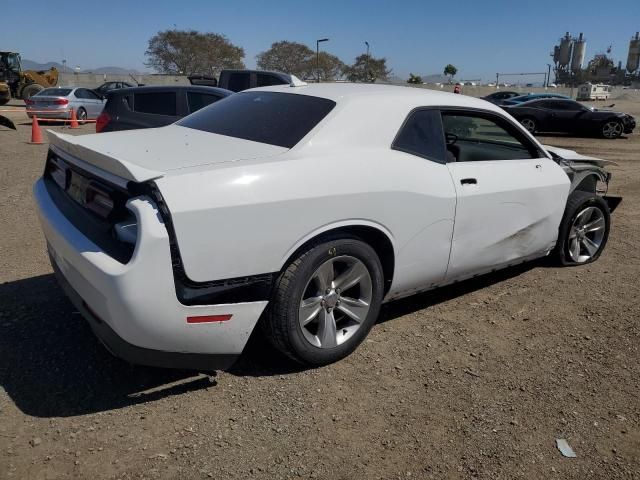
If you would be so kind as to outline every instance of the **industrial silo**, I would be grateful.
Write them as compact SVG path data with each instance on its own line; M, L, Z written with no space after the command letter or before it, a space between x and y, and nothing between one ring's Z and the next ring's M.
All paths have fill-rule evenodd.
M578 39L576 39L573 45L573 52L571 62L571 69L573 72L577 72L581 70L584 61L586 48L586 42L583 37L583 33L580 33Z
M627 61L626 68L629 73L634 73L638 68L640 64L640 39L639 32L636 32L635 36L630 41Z
M571 55L573 40L570 36L568 32L566 32L565 37L561 38L559 47L558 58L558 63L560 67L565 67L569 65L571 61Z
M553 51L553 60L554 64L558 64L559 60L559 51L560 49L559 45L555 45Z

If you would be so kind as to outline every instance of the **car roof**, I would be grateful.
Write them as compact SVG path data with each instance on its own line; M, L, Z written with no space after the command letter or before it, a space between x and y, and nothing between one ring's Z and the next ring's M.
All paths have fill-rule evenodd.
M213 93L224 95L230 95L234 93L232 91L217 87L194 85L168 85L166 86L150 86L128 87L110 91L108 95L124 95L134 93L168 92L188 91L192 92Z
M432 90L424 88L393 85L356 83L341 82L339 83L330 83L310 84L299 86L280 85L256 88L239 92L239 94L260 91L264 91L314 96L328 99L340 104L350 103L358 100L383 101L389 106L396 102L399 108L429 106L478 108L503 113L502 109L485 100L464 95Z

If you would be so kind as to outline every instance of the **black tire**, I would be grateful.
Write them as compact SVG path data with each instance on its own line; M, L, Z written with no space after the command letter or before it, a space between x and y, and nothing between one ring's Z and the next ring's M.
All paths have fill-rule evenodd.
M31 84L26 86L22 89L21 96L22 99L25 100L38 93L45 89L45 88L38 84Z
M384 280L380 261L375 251L366 243L357 238L344 235L336 238L325 238L321 242L312 244L299 253L278 278L272 299L263 323L263 332L276 349L299 363L311 366L320 366L335 362L349 355L366 337L378 317L384 293ZM298 319L300 303L310 280L318 268L328 260L346 255L354 257L365 265L371 278L372 296L368 313L354 334L342 343L332 348L322 348L313 345L305 338Z
M608 239L610 228L610 211L608 205L604 199L594 193L579 191L575 191L569 196L562 221L560 226L558 240L555 251L555 255L559 263L564 266L568 266L583 265L591 263L598 259L605 247ZM588 260L579 262L572 259L569 250L571 228L575 221L577 216L581 212L588 207L595 207L601 211L605 222L604 236L596 253L592 255Z
M624 127L623 123L619 120L615 119L609 119L603 123L600 130L601 134L604 138L611 139L617 139L622 135L624 131Z
M78 108L78 109L76 113L76 117L79 124L84 125L85 122L87 118L87 114L86 110L82 107Z
M520 123L524 126L527 131L533 135L537 130L537 123L534 117L525 117L520 120Z

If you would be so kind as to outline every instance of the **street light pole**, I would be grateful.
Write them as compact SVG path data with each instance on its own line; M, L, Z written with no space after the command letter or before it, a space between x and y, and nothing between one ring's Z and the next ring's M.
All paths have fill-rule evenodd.
M369 74L369 52L370 46L368 42L369 41L366 41L364 42L367 48L366 58L365 71L365 77L368 82Z
M550 75L552 66L551 64L547 64L548 69L547 78L546 86L547 88L549 87L550 79Z
M318 39L316 42L316 65L317 83L320 83L320 79L319 58L319 43L329 41L329 38L324 38L322 39Z

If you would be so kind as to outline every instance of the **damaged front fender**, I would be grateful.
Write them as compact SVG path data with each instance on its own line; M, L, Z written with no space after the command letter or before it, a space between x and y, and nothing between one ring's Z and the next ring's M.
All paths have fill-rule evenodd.
M622 197L615 197L607 196L608 186L611 179L611 173L606 170L605 167L618 164L612 161L601 159L580 154L572 150L549 146L543 146L552 157L563 169L571 180L570 194L576 190L590 192L602 196L607 202L612 213L622 200Z

